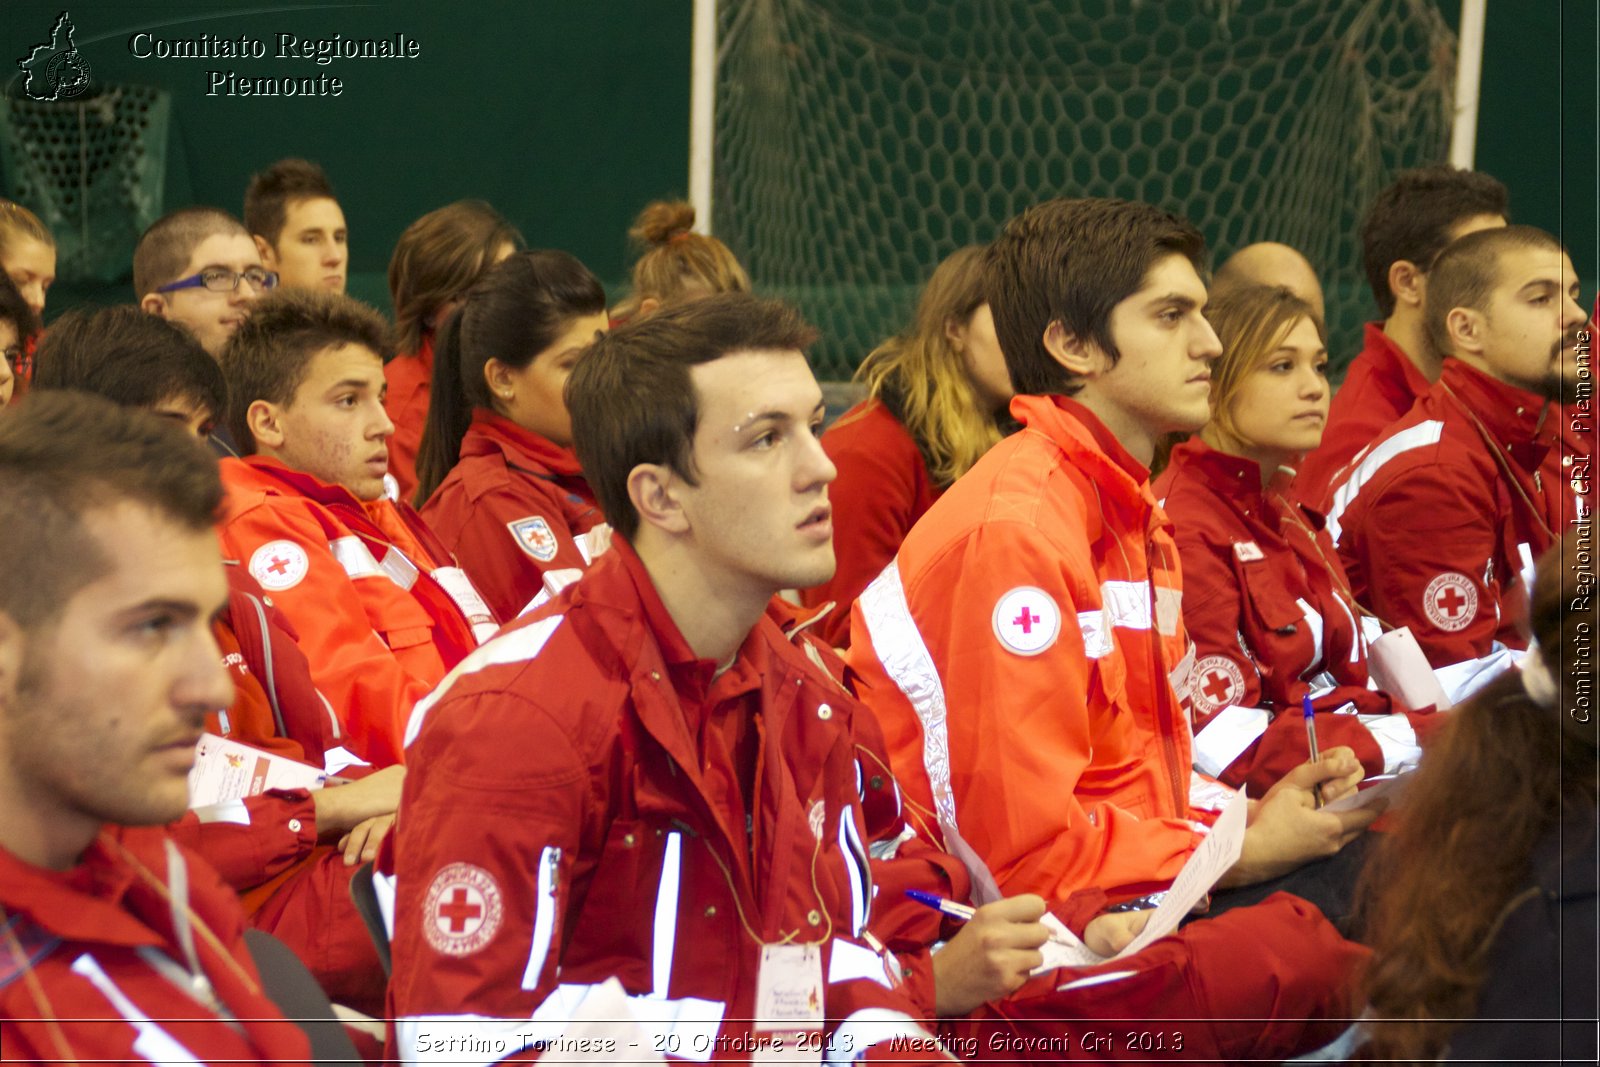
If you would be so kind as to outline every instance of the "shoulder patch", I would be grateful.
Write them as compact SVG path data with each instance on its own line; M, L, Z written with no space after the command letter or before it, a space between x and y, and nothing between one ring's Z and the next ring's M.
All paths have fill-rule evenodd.
M557 539L545 518L541 516L530 516L507 523L507 527L519 548L532 558L540 562L550 563L556 556L558 549Z
M480 867L465 863L453 863L441 869L430 884L420 916L425 938L430 946L443 955L462 957L476 952L488 944L498 930L503 920L503 901L501 892L493 876Z
M263 589L271 591L283 591L298 585L305 577L309 568L309 561L305 549L295 541L280 539L268 542L255 550L249 561L248 570Z
M1458 572L1443 572L1430 581L1423 594L1422 605L1426 617L1438 629L1448 632L1457 632L1469 626L1476 615L1478 599L1477 588L1467 576Z
M1190 677L1190 693L1193 705L1205 715L1211 715L1243 698L1246 688L1243 672L1235 661L1223 655L1212 655L1197 659Z
M1060 610L1052 598L1040 588L1021 585L1008 591L999 598L992 615L992 628L1001 645L1012 653L1023 656L1034 656L1046 651L1055 641L1060 631Z

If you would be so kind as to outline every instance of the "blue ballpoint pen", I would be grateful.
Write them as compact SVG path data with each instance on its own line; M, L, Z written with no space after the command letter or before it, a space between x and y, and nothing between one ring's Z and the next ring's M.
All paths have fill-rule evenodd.
M1320 756L1317 739L1312 698L1308 692L1303 697L1303 713L1307 734L1310 759L1312 763L1319 762ZM1315 807L1321 808L1323 801L1319 783L1314 785L1312 790L1314 799Z

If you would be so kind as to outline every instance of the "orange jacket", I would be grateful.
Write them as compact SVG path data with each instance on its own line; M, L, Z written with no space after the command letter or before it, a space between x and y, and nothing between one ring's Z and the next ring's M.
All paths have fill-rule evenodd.
M409 502L417 487L415 467L429 407L433 361L433 336L425 335L417 353L400 355L383 366L387 387L385 410L396 429L389 440L389 471L397 481L401 500Z
M400 761L402 735L413 705L494 628L493 619L461 571L409 506L384 500L363 504L347 491L257 455L246 460L223 460L221 470L228 497L219 531L225 554L242 562L297 631L318 689L330 701L360 753L380 767Z
M1003 892L1063 897L1077 889L1140 884L1174 877L1200 839L1188 799L1191 756L1186 694L1192 657L1181 621L1181 577L1170 526L1151 495L1147 473L1086 408L1065 397L1023 396L1010 409L1025 428L997 446L946 492L908 536L892 564L855 603L849 663L862 679L860 694L880 718L895 770L909 799L936 812L948 839L952 828L986 861Z
M491 412L478 408L461 445L460 460L424 505L423 518L456 557L499 619L514 619L548 585L552 594L579 577L609 541L609 530L574 453Z

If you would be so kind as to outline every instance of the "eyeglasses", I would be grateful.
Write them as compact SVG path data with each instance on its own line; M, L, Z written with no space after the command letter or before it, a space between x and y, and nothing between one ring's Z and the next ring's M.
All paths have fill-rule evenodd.
M214 292L231 292L237 289L241 280L248 281L256 290L271 290L279 284L279 274L260 267L251 267L242 272L237 272L221 267L211 267L191 276L157 288L155 292L164 293L189 288L202 288Z

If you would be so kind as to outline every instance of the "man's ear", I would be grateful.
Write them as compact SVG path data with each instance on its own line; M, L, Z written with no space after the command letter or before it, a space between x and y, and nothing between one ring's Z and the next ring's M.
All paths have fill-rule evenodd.
M635 314L635 318L643 318L652 314L662 306L662 302L659 298L651 296L641 299L639 303Z
M252 402L247 409L247 424L255 442L258 451L276 451L283 446L285 438L282 422L280 406L259 399Z
M1059 320L1052 320L1045 329L1042 340L1045 349L1063 369L1078 377L1092 377L1101 370L1103 359L1097 346L1067 330Z
M1398 306L1402 304L1420 311L1424 300L1425 288L1425 273L1409 260L1397 260L1390 265L1388 273L1388 284Z
M671 534L680 534L689 530L689 522L677 494L677 488L685 483L670 467L664 464L640 464L632 469L628 475L627 486L630 499L639 516L641 526L647 525Z
M1445 327L1450 340L1452 350L1449 354L1459 356L1481 354L1483 330L1485 325L1483 313L1473 308L1458 307L1450 309L1445 318Z
M263 235L253 234L252 239L256 247L263 266L270 270L277 270L276 251Z
M167 319L168 306L166 301L161 294L152 292L144 295L139 302L140 309L146 313Z

